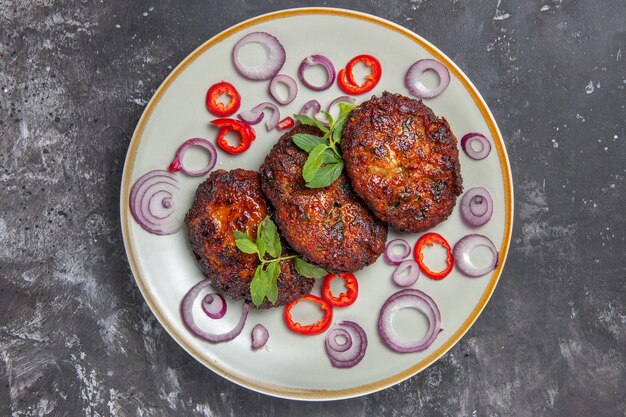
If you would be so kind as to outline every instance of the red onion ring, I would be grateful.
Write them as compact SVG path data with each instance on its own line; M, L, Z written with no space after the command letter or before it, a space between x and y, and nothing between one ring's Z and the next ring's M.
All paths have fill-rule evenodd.
M368 344L367 336L361 326L354 322L350 321L343 321L335 326L327 335L325 341L325 345L326 351L332 366L339 368L350 368L358 364L364 358ZM342 336L346 339L344 344L338 343L337 338Z
M418 265L413 259L409 259L400 263L392 275L392 279L395 284L401 287L408 287L414 284L418 279L420 275L420 270ZM408 274L404 272L409 269Z
M266 122L266 127L268 131L270 131L275 128L278 123L280 119L280 111L276 105L270 102L262 102L247 112L240 113L237 117L244 123L253 125L259 123L263 119L265 110L269 110L272 112L267 121ZM249 122L249 120L255 121L253 123ZM258 120L254 119L258 117Z
M422 59L414 63L407 72L405 78L405 84L411 95L424 99L428 99L436 97L442 93L448 86L450 82L450 74L448 69L443 64L436 60L432 59ZM439 78L439 86L432 88L428 88L421 82L420 77L427 71L432 71L436 72Z
M386 246L385 250L383 254L383 258L386 263L390 265L398 265L406 258L410 255L411 251L411 247L407 241L403 239L395 239L388 242ZM394 255L393 249L398 246L402 247L403 251L400 255Z
M433 343L437 336L442 331L441 322L441 314L436 304L432 298L421 291L413 289L405 289L397 292L388 298L383 305L379 314L378 329L380 335L384 343L392 350L399 353L410 353L422 351L426 349ZM425 314L429 322L429 330L421 341L409 342L402 340L393 327L392 322L395 315L398 311L405 308L413 308L418 310Z
M276 75L284 65L286 58L285 50L276 37L264 32L252 32L240 39L235 45L232 53L232 57L235 68L239 71L241 75L248 79L257 81L270 79ZM240 62L239 57L239 52L242 47L250 43L257 43L264 47L268 55L267 59L263 65L255 67L247 67Z
M260 112L246 111L247 112L242 112L237 115L237 118L244 123L250 125L255 125L261 122L264 116L264 112Z
M481 160L487 157L491 150L491 145L488 139L483 135L479 133L468 133L462 137L461 142L461 146L464 152L471 158L475 160ZM478 151L473 148L472 145L474 143L478 143L482 146Z
M219 319L223 317L226 313L227 309L227 304L224 298L221 294L216 293L212 293L206 295L202 301L201 305L202 309L210 318L215 319Z
M469 234L460 239L454 246L453 253L456 267L466 276L474 278L482 276L495 269L498 263L498 252L492 241L486 236L478 234ZM477 267L472 261L470 257L472 250L480 246L484 246L490 250L493 258L491 263L487 266L482 268Z
M154 170L145 174L136 181L132 187L129 201L131 213L139 225L148 232L157 235L167 235L175 233L181 228L181 221L173 215L176 213L175 201L179 191L178 183L173 173L162 170Z
M267 342L269 338L269 331L261 324L256 324L253 328L251 333L252 339L252 349L255 350L262 348Z
M278 74L272 78L271 83L270 81L269 91L274 100L280 104L285 105L290 103L294 100L297 95L298 89L296 82L291 76L284 74ZM285 84L288 89L288 95L286 99L281 99L278 95L277 89L279 83Z
M180 170L187 175L194 177L203 176L212 170L215 166L217 159L217 152L215 146L207 140L202 138L193 138L186 141L178 148L173 161L170 165L169 170L171 173ZM210 159L208 165L201 169L193 171L186 169L183 163L184 155L189 148L194 146L197 146L207 150L210 155Z
M298 70L298 76L300 80L305 86L314 91L324 91L334 84L336 73L335 69L331 61L326 56L315 54L307 57L300 63ZM307 68L313 65L321 65L326 70L327 76L326 82L321 86L316 86L307 81L304 76L304 73Z
M461 217L466 224L471 227L479 227L487 223L493 215L493 200L491 195L488 190L482 187L474 187L466 192L461 199L460 208Z
M225 333L217 334L207 332L199 328L195 322L192 310L195 299L197 298L201 290L211 285L210 279L206 279L194 285L184 297L181 303L181 314L183 322L188 329L196 336L211 343L219 343L231 340L238 336L241 332L244 326L250 307L249 305L244 303L241 317L235 327L231 330Z
M333 100L329 105L327 109L327 113L331 114L336 106L340 103L356 104L356 98L349 96L343 95L345 96L340 96ZM329 121L326 116L327 115L321 114L316 114L315 119L322 123L327 124L329 123Z
M317 100L313 99L305 103L302 107L299 113L301 115L306 115L312 117L313 117L319 113L321 109L321 105ZM312 114L311 110L313 110Z

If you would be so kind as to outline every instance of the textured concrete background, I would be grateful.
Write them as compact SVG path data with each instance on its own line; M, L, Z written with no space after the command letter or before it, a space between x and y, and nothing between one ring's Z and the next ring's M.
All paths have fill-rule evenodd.
M373 13L408 27L439 46L469 75L493 110L507 144L515 181L516 211L512 247L501 282L482 316L458 345L426 371L390 389L366 397L328 403L306 403L274 399L231 384L194 361L161 328L141 298L125 260L118 219L119 189L124 158L134 126L150 96L174 66L204 40L239 21L262 13L297 5L287 1L153 1L0 0L0 416L160 416L165 415L230 416L626 416L626 401L626 242L626 157L625 106L626 3L622 0L453 1L345 1L297 4L337 6Z

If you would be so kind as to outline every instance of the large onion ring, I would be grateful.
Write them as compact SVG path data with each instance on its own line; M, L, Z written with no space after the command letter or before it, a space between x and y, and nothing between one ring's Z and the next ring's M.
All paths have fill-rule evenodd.
M169 170L171 172L175 172L179 170L190 176L197 177L205 175L214 168L217 160L217 151L214 145L207 140L202 138L193 138L186 141L178 148L173 161L170 165ZM196 170L190 170L186 169L183 163L184 155L189 148L194 146L197 146L207 150L210 156L210 160L206 167Z
M337 324L327 335L325 341L325 345L326 351L332 366L339 368L350 368L358 364L364 358L368 344L367 336L361 326L354 322L350 321L344 321ZM341 336L346 340L341 344L336 340Z
M294 100L297 95L298 89L296 82L291 76L284 74L279 74L274 76L270 82L269 91L274 100L280 104L285 105L290 103ZM286 99L281 99L278 95L277 87L279 83L284 84L288 89L288 95Z
M436 97L442 93L448 86L450 82L450 74L448 69L439 61L432 59L422 59L414 63L407 72L405 78L405 85L412 95L422 99L428 99ZM438 86L431 88L426 87L419 78L427 71L432 71L436 72L439 78L439 82Z
M150 233L158 235L167 235L175 233L179 231L181 227L181 220L175 217L176 210L175 203L179 191L178 182L173 174L167 171L161 170L154 170L145 174L136 181L131 190L129 201L131 213L139 225Z
M481 160L487 157L491 150L491 145L488 139L483 135L479 133L468 133L462 137L461 142L461 146L464 152L471 158L475 160ZM471 144L477 143L481 146L479 150L475 150Z
M441 322L441 314L436 304L432 298L421 291L413 289L405 289L395 293L387 299L380 311L378 325L378 331L384 343L392 350L399 353L409 353L422 351L426 349L433 343L437 336L442 331ZM393 327L392 322L395 315L398 311L405 308L413 308L418 310L425 314L429 322L429 328L426 334L422 340L414 342L409 342L402 340Z
M326 56L315 54L307 57L300 63L298 70L298 76L300 80L305 86L314 91L324 91L334 84L336 74L335 69L331 61ZM327 81L321 86L316 86L307 81L304 75L305 70L311 65L320 65L326 70L327 76Z
M460 239L454 246L453 251L456 267L465 275L473 278L482 276L495 269L498 263L498 252L492 241L486 236L478 234L469 234ZM490 250L493 258L490 264L482 268L477 267L472 261L470 257L471 251L479 246L484 246Z
M232 57L235 68L239 71L241 75L248 79L257 81L270 79L276 75L284 65L286 58L285 50L276 37L264 32L252 32L243 37L236 43L232 53ZM239 59L239 52L242 47L250 43L257 43L264 47L268 55L267 59L263 65L255 67L248 67L242 64Z
M193 334L202 339L212 343L219 343L231 340L238 336L241 332L244 326L250 307L248 304L244 303L241 317L235 327L231 330L225 333L217 334L207 332L199 328L195 322L192 309L195 300L203 289L211 285L211 279L206 279L194 285L184 297L181 303L181 315L184 324Z
M463 220L469 227L479 227L487 223L493 215L493 200L491 195L488 190L483 187L475 187L468 190L463 196L460 203L460 212Z

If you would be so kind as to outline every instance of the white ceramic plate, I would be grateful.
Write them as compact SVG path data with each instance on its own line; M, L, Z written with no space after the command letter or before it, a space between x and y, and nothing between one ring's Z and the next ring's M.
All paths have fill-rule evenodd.
M324 400L353 397L384 389L419 372L434 362L456 343L471 326L485 306L497 283L507 254L512 224L513 199L510 170L504 144L493 117L474 86L455 64L427 41L398 25L370 15L340 9L310 8L280 11L251 19L226 30L205 43L187 57L166 79L147 106L132 138L125 165L121 193L121 218L126 250L135 279L153 313L174 339L199 361L222 376L250 389L280 397L311 400ZM211 344L194 337L183 325L179 311L181 299L192 286L203 278L188 247L184 231L168 236L155 236L144 231L133 219L129 209L129 195L133 182L147 171L166 168L180 144L190 137L204 137L213 141L218 130L207 123L213 118L206 110L204 101L207 88L215 82L226 80L234 84L242 96L242 111L268 99L268 82L255 82L242 79L231 63L231 52L235 44L244 34L263 30L276 36L285 47L287 59L281 71L297 78L297 67L303 58L314 53L326 54L339 70L355 55L366 53L376 56L383 66L383 78L372 92L358 97L359 102L385 90L409 95L402 81L409 66L418 59L433 58L443 62L451 72L452 82L441 96L424 102L438 114L445 117L458 138L469 132L482 132L494 145L491 154L482 161L471 160L461 151L460 156L465 190L478 185L486 187L493 194L495 210L491 221L477 231L491 238L499 249L500 263L493 273L477 279L466 278L455 269L445 280L434 281L422 276L414 286L430 295L440 307L444 330L426 351L410 354L394 353L383 345L377 331L378 312L385 300L398 289L391 281L392 268L379 259L375 264L357 273L360 285L359 299L352 306L334 310L334 322L349 320L358 322L368 334L369 346L362 362L350 369L332 368L324 351L324 335L309 337L294 334L287 329L282 318L283 308L251 312L241 336L227 343ZM267 132L263 125L257 125L257 140L247 152L235 157L220 151L216 168L229 169L240 167L256 170L281 134L277 131ZM342 93L336 84L324 92L316 93L299 84L299 93L295 101L281 108L282 117L298 112L303 103L314 98L325 106ZM453 244L464 235L476 231L467 228L460 219L458 205L451 217L434 229ZM426 333L426 319L417 314L402 314L394 325L405 335ZM205 178L191 178L179 173L182 200L177 203L183 214L190 207L196 187ZM250 332L255 323L265 324L271 335L266 349L251 351ZM229 313L218 324L231 328L241 312L241 303L229 303ZM253 45L244 50L249 60L258 59L259 51ZM402 234L412 245L419 235ZM401 235L390 229L389 240ZM319 284L312 290L319 295ZM189 163L199 156L190 155Z

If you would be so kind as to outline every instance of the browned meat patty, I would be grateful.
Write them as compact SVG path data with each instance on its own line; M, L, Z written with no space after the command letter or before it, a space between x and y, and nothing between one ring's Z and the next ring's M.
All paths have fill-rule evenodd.
M309 155L294 145L291 136L297 133L305 133L323 136L317 128L306 126L299 126L282 136L267 157L260 169L262 189L275 208L275 220L283 236L295 251L301 254L304 259L320 266L331 272L351 272L359 270L375 261L384 250L387 234L387 227L372 214L354 193L344 173L329 187L318 189L307 188L302 177L302 168Z
M261 190L259 174L255 171L236 169L232 171L216 170L197 189L194 202L185 219L189 242L200 268L213 281L213 286L237 300L244 299L247 303L252 305L249 286L259 262L256 254L245 254L236 247L233 231L238 230L246 233L255 240L258 226L266 216L271 214L271 209ZM310 292L314 283L313 279L304 278L296 272L292 259L280 263L281 273L277 281L279 291L276 303L272 306L266 298L259 308L267 308L286 304ZM293 255L291 251L283 245L283 256Z
M447 218L453 210L457 198L462 192L462 180L458 155L457 140L450 130L448 122L442 117L437 117L432 110L420 101L399 95L385 92L381 97L373 97L353 110L343 132L341 146L347 172L355 191L378 217L396 229L412 232L421 232L433 227Z

